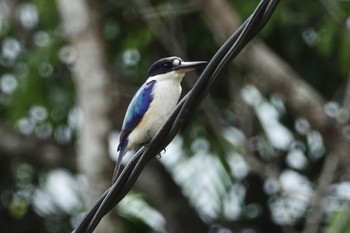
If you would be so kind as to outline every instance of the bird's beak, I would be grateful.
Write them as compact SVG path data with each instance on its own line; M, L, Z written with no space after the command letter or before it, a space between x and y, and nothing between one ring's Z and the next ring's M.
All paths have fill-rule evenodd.
M208 63L205 61L195 61L193 62L181 62L181 64L173 68L176 72L185 73L193 70L197 68L206 64Z

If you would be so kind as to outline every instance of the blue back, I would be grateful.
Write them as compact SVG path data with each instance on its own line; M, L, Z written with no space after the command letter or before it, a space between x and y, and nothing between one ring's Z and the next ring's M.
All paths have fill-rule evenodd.
M152 81L145 83L137 92L131 101L129 105L124 119L122 128L120 136L120 140L119 144L118 149L119 150L124 141L125 141L130 133L139 123L142 119L143 116L149 107L153 99L152 93L153 91L154 86L156 82L157 81L153 80Z

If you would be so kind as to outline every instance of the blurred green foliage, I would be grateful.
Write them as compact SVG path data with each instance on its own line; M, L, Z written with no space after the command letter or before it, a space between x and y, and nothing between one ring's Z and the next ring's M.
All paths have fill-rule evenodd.
M70 61L74 55L64 37L55 1L39 0L22 0L14 2L13 14L0 16L0 42L1 46L0 63L0 113L1 121L11 125L22 133L70 145L75 144L76 114L75 88L71 73L72 65ZM348 81L350 64L350 27L348 18L334 19L320 1L303 1L283 0L267 26L259 36L280 56L284 59L309 83L326 99L340 102L344 87ZM106 44L109 71L113 80L138 85L144 82L148 67L156 59L171 55L139 13L133 1L111 1L93 1L96 7L101 36ZM227 143L221 135L216 135L199 113L182 131L183 141L182 149L188 161L199 151L212 157L219 155L219 177L223 184L216 184L218 189L222 188L225 192L219 193L217 200L219 208L217 216L228 216L224 200L229 197L230 192L240 191L239 204L242 211L235 220L241 220L245 226L273 223L270 206L277 200L278 194L266 194L263 182L252 176L234 175L227 157L240 149L234 148L226 149ZM15 232L69 232L72 219L77 218L77 213L67 213L63 211L58 214L41 215L35 212L30 197L36 188L41 186L39 179L47 175L47 171L33 171L30 165L13 160L6 155L1 160L1 192L0 221L8 220L8 226L13 226L13 221L29 219L35 219L37 228ZM215 37L200 14L195 12L162 18L185 49L190 59L210 59L219 46L214 41ZM273 153L289 153L272 149L262 126L257 123L252 126L254 141L258 148L254 153L263 161L273 160ZM296 120L285 111L279 115L281 123L296 136L296 141L305 147L305 153L310 152L310 135L299 135L295 125ZM282 169L296 170L312 179L319 170L320 160L313 161L308 157L309 165L305 170L292 168L286 161L277 161ZM255 0L235 0L230 2L244 19L248 17L259 1ZM228 106L227 96L231 90L227 90L226 79L217 86L213 95L219 105ZM136 219L125 219L127 227L132 232L138 231L149 232L153 231ZM222 114L227 124L235 128L239 123L236 114L237 109L228 108ZM344 15L350 15L350 1L336 1ZM156 1L155 6L168 3L182 4L187 1ZM294 221L278 223L281 225L297 225L305 213ZM243 77L235 77L244 81L249 71L239 71ZM328 222L331 229L337 222L338 216ZM346 230L336 232L349 232L350 225L346 224ZM274 105L272 97L265 102ZM325 151L319 150L319 158ZM0 10L6 10L0 4ZM255 193L264 193L256 197Z

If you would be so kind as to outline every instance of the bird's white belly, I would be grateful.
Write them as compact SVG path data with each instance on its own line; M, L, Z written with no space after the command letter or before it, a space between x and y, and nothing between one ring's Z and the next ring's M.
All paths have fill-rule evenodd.
M128 138L129 139L129 143L128 147L131 149L136 145L146 143L155 135L160 128L165 122L174 109L179 99L181 92L181 87L179 82L168 81L160 82L155 86L153 100L148 110L141 121L137 126L130 134Z

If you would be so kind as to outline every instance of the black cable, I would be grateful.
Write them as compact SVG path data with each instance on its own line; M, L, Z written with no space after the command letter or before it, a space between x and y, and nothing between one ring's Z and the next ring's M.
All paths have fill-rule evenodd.
M116 182L107 190L103 193L93 208L88 213L78 227L72 232L77 233L92 233L104 215L120 202L130 190L138 177L147 163L158 154L168 145L175 136L179 129L182 125L184 120L188 118L190 113L194 111L203 100L217 80L222 70L230 61L234 59L247 44L251 40L255 37L266 24L270 18L280 0L261 0L252 14L241 26L221 47L213 57L192 89L179 103L167 121L147 146L143 147L134 155L132 159L122 171Z

